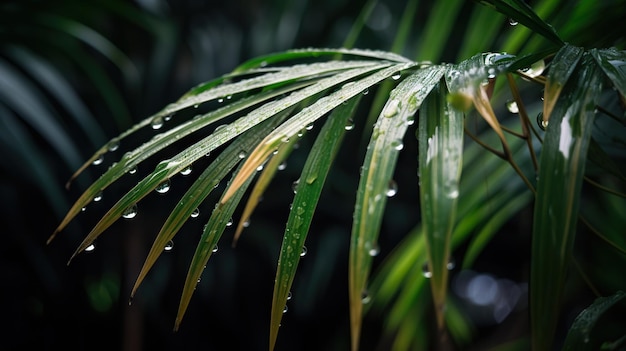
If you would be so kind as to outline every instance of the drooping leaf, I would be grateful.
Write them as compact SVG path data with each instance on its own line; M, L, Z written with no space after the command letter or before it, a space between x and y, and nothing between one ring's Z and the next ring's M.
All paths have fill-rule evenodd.
M352 343L352 349L357 351L359 342L362 312L362 295L366 289L372 258L369 252L376 246L377 240L386 202L386 196L393 174L398 155L403 146L403 137L416 112L426 97L439 81L447 68L443 66L431 66L418 70L406 78L393 90L374 127L363 165L357 195L353 220L349 264L349 288Z
M532 339L533 349L551 349L558 319L561 297L570 260L576 231L580 193L595 112L597 98L602 88L602 73L589 55L585 54L578 68L564 89L552 112L541 153L533 227L530 286L530 306Z
M527 3L521 0L475 0L483 4L492 7L497 11L527 27L536 33L543 36L547 39L558 45L564 44L552 26L543 21Z
M219 155L202 173L187 191L169 215L155 239L131 292L132 299L137 289L170 240L172 240L183 225L209 194L232 169L237 163L242 162L238 155L242 152L248 153L262 138L266 134L285 118L286 113L281 114L284 115L264 122L253 128L238 138L223 151Z
M596 350L599 345L596 343L592 343L590 339L592 330L600 318L613 306L626 298L626 293L619 291L612 295L604 297L597 298L594 302L577 316L569 330L564 343L563 350L568 351L577 350L581 351L588 350Z
M356 96L345 103L337 107L329 117L320 131L306 161L295 189L296 193L293 200L283 239L278 262L273 295L270 328L270 341L269 350L273 350L275 345L283 313L303 250L305 242L318 200L330 168L340 147L348 120L353 116L361 96Z
M542 123L547 126L550 115L558 99L563 88L569 79L582 55L584 51L583 48L573 46L566 44L559 50L551 62L544 90L543 119Z
M450 244L451 236L456 220L456 211L462 165L464 117L463 113L451 107L447 101L448 89L441 83L426 99L420 112L418 136L419 164L418 175L420 179L420 203L422 223L425 236L429 270L431 275L430 282L436 311L438 327L442 330L444 321L444 306L447 293L448 271L447 266L450 259Z

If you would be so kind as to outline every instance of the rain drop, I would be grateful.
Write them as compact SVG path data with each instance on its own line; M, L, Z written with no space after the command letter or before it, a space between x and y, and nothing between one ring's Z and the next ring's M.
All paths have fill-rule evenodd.
M371 257L373 257L378 256L378 255L380 252L380 248L378 244L376 243L374 243L371 247L368 252Z
M212 253L214 253L218 252L219 249L217 244L216 243L212 250Z
M152 119L151 124L152 129L157 130L163 127L164 123L164 121L162 117L158 116Z
M292 296L291 290L290 292L289 290L287 297L287 301L291 300Z
M228 227L233 225L233 220L231 217L226 224L227 228Z
M361 295L361 298L362 304L369 304L367 303L371 302L371 297L367 291L363 291Z
M219 102L217 103L223 103L224 101L224 99L223 98L219 98L217 101Z
M543 60L539 60L533 64L529 67L521 70L522 73L531 78L537 77L538 76L542 74L545 68L545 61Z
M401 78L401 73L399 72L396 73L391 76L392 79L397 81L398 80Z
M390 180L388 186L388 188L386 192L386 196L388 197L392 197L396 195L398 190L398 188L397 184L394 180Z
M83 250L86 252L91 252L95 250L95 245L96 244L92 243Z
M403 144L402 140L398 139L391 142L391 146L396 150L399 151L403 149Z
M355 126L354 121L351 119L349 119L346 124L344 128L347 131L353 130Z
M292 189L295 195L297 193L297 189L299 184L299 179L295 181L292 184Z
M250 226L250 222L251 221L247 220L243 222L242 225L242 226L246 228Z
M364 95L367 95L369 93L369 89L367 87L366 89L362 91L363 96Z
M300 254L301 257L304 257L307 253L307 249L305 245L304 247L303 245L302 250Z
M510 113L514 113L515 114L519 113L519 109L517 104L516 101L512 100L510 100L506 102L506 107Z
M430 278L432 277L432 273L429 268L428 263L424 263L424 265L422 267L422 273L425 278Z
M134 218L137 214L137 204L133 205L128 208L123 212L122 217L127 218L125 219L130 219Z
M191 213L190 217L193 218L197 218L199 216L200 212L198 208L197 208Z
M508 21L509 25L514 26L518 25L519 22L512 18L508 18L510 19Z
M168 179L158 185L155 190L159 193L163 194L169 191L170 187L170 180Z
M238 155L239 158L242 159L246 158L247 155L245 151L240 151Z
M277 167L278 170L280 171L285 170L287 166L286 162L281 162Z
M286 313L288 311L288 307L286 304L283 309L283 313Z
M172 240L169 240L166 244L164 248L164 251L168 252L172 250L174 246L174 244Z
M97 202L101 201L103 196L102 197L102 192L99 192L94 196L93 201L96 202Z
M92 163L94 165L98 165L102 164L104 160L104 156L103 155L99 155Z
M111 152L115 151L119 148L120 144L118 139L114 139L110 141L109 142L107 145L108 150Z
M179 173L184 176L190 175L192 171L192 167L190 166L189 166L185 168Z
M314 126L313 122L312 124L311 122L310 124L308 124L305 128L307 131L312 130Z
M136 174L137 173L137 169L138 168L134 167L132 168L127 172L132 175L132 174Z
M456 262L454 258L452 257L451 256L446 265L446 269L449 270L453 270L456 266Z
M541 129L545 131L548 125L548 121L544 121L543 118L543 114L541 111L537 116L537 123L540 128Z
M167 115L164 117L164 121L166 122L170 120L172 120L170 119L174 116L170 114L171 115Z

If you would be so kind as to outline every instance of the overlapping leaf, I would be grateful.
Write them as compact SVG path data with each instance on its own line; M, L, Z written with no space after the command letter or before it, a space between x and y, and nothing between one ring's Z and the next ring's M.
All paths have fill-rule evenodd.
M561 297L574 243L580 198L580 193L596 106L596 100L602 88L603 77L599 68L589 54L585 54L570 80L566 84L562 93L562 97L556 104L551 116L541 153L538 186L534 214L531 266L530 297L531 326L533 349L551 349L557 323Z

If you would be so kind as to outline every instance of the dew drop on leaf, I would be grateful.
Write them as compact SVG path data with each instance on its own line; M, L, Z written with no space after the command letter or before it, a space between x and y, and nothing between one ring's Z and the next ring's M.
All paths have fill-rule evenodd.
M134 218L137 214L137 205L135 204L128 208L123 212L122 217L127 218L125 219L130 219Z
M422 267L422 273L425 278L430 278L432 277L432 273L429 268L428 263L424 263L424 265Z
M168 179L158 185L155 190L159 193L162 194L163 194L169 191L170 187L170 180Z
M347 131L353 130L355 126L354 121L351 119L349 119L346 124L344 128Z
M151 124L152 129L157 130L163 127L164 123L164 119L160 116L157 116L152 119Z
M107 148L110 152L117 151L115 150L119 149L120 143L118 139L114 139L108 142L110 143L107 144Z
M84 251L87 252L91 252L95 250L95 245L96 244L92 243L90 245L86 247Z
M391 146L396 150L399 151L403 149L403 144L402 140L398 139L391 142Z
M398 190L398 188L397 184L394 180L390 180L388 186L388 188L386 192L386 196L388 197L392 197L396 195Z
M508 18L510 19L508 21L509 25L514 26L518 25L519 22L512 18Z
M103 155L99 155L92 163L94 165L98 165L102 164L104 160L104 156Z
M102 200L103 196L102 197L102 192L98 192L94 197L93 200L94 202L98 202Z
M190 175L192 171L192 167L190 166L189 166L185 168L179 173L184 176Z
M512 100L510 100L506 102L506 107L509 112L512 113L516 114L519 113L519 109L517 104L516 101Z
M304 247L303 245L302 250L300 254L301 257L304 257L307 253L307 249L305 245Z
M214 253L218 252L219 249L217 244L216 243L212 250L212 253Z
M164 251L168 252L172 250L174 246L174 244L172 240L169 240L166 244L164 248Z
M197 208L191 213L190 217L193 218L197 218L199 216L200 212L198 208Z

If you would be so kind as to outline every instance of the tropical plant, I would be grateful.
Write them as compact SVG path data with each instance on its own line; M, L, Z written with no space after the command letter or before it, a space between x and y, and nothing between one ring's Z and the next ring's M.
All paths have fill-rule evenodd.
M595 234L623 255L626 245L616 229L587 219L587 209L581 209L583 180L597 189L623 197L624 168L612 159L619 157L621 138L606 143L593 131L623 128L626 87L626 52L615 47L588 49L567 43L521 0L480 1L501 14L528 29L527 37L510 39L509 46L518 50L523 44L527 53L487 52L475 54L457 64L425 61L442 53L434 51L415 61L391 52L351 49L352 38L340 49L301 49L266 55L245 62L230 73L195 87L179 99L105 144L75 174L72 179L145 129L154 129L159 133L127 152L83 192L49 240L53 238L105 190L123 178L132 177L157 157L164 157L110 208L77 248L72 258L89 247L119 218L134 218L141 200L154 191L166 193L177 175L199 174L171 212L156 237L132 291L131 298L164 250L168 248L187 220L196 216L204 201L216 202L197 246L185 282L174 327L178 329L204 268L232 217L240 215L233 242L238 239L281 165L307 136L314 138L294 190L277 266L271 313L269 350L274 350L282 317L318 202L346 135L354 128L363 131L365 148L353 210L348 275L352 350L359 348L364 307L389 311L389 328L394 335L393 349L424 348L434 344L444 348L455 342L461 346L471 332L447 291L453 251L462 244L467 245L462 266L468 268L504 223L534 200L530 262L530 330L532 349L549 350L555 341L568 270L573 265L574 239L581 230ZM396 168L400 154L417 150L421 221L379 268L379 272L368 284L389 197L397 193ZM437 336L425 345L428 313L412 313L427 300L429 284ZM603 311L622 299L619 283L609 293L615 296L591 306L592 311ZM509 110L519 117L519 122L501 118L498 103L510 97ZM408 33L416 2L410 1L398 37ZM584 318L572 332L587 335L596 318ZM541 104L528 104L524 93L543 89ZM430 11L460 11L461 3L443 2ZM407 150L407 132L416 128L417 143L415 150ZM469 121L479 115L491 130L486 133L476 120L474 129ZM530 110L540 110L538 132ZM478 185L486 181L492 189L486 193ZM370 2L364 8L364 19L374 6ZM247 193L247 202L239 214L238 207ZM217 199L213 190L224 189ZM369 110L368 118L363 117L362 108ZM423 48L442 48L423 43Z

